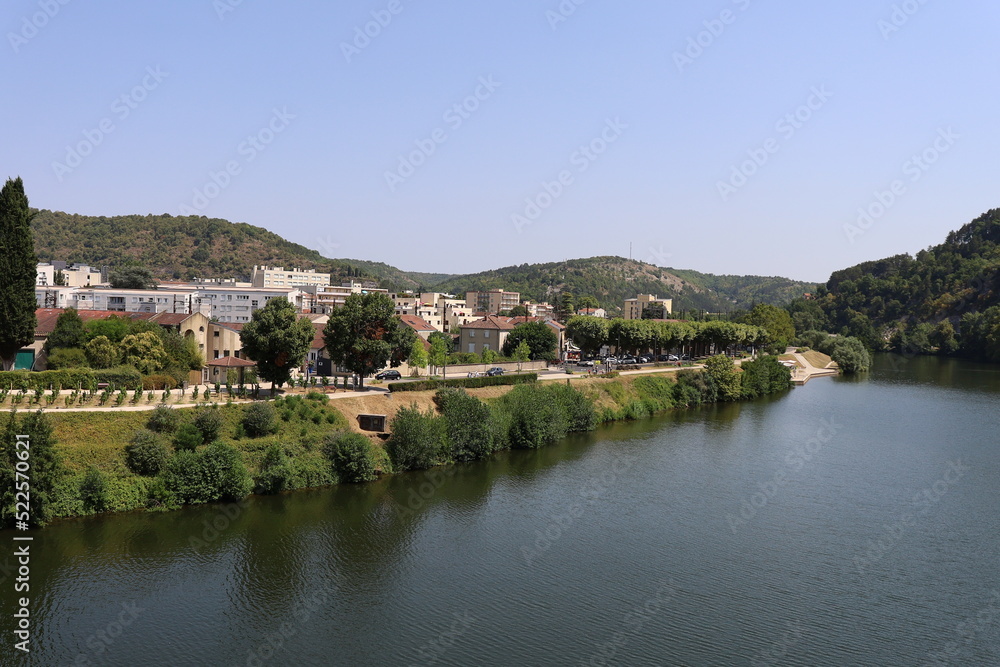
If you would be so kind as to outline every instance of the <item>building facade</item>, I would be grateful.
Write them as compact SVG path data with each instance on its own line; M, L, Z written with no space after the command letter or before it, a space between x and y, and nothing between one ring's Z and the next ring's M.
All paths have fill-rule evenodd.
M279 287L283 288L330 285L331 277L329 273L319 273L313 269L303 269L299 268L287 269L280 267L272 267L264 265L259 266L254 265L251 276L251 286L258 288L268 288Z
M663 314L656 317L662 319L672 314L672 299L658 299L655 295L647 294L640 294L634 299L628 299L624 301L623 314L624 319L642 319L643 311L649 308L663 309Z

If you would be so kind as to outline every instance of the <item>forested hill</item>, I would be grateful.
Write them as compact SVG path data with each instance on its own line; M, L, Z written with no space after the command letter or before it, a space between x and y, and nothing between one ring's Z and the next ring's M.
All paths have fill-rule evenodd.
M921 350L925 345L924 340L936 325L947 323L957 329L974 330L989 323L975 315L989 312L986 320L996 320L997 330L992 335L1000 348L1000 308L993 308L1000 305L1000 209L993 209L948 236L944 243L918 252L915 257L905 254L863 263L834 273L813 302L797 302L791 308L800 328L813 328L847 332L862 337L875 348L887 342L898 347L892 338L919 332ZM935 348L944 345L950 329L946 324L926 345ZM812 321L815 316L826 321Z
M533 300L554 302L559 292L570 292L577 300L586 296L593 297L612 314L618 314L625 299L632 298L641 293L651 293L663 298L674 298L674 311L695 309L721 313L750 307L757 302L783 304L814 289L816 285L776 278L716 276L690 271L677 271L619 257L606 256L552 263L512 266L475 274L456 276L434 285L435 290L461 294L470 290L503 289L520 292L522 296Z
M339 278L367 278L388 284L394 288L417 288L419 283L406 274L386 264L374 262L330 259L313 250L291 242L261 227L198 216L174 216L168 215L86 216L40 209L32 222L36 249L40 261L60 260L99 266L118 266L127 261L133 261L149 268L161 279L189 279L195 277L221 277L248 280L254 264L309 268L332 273Z

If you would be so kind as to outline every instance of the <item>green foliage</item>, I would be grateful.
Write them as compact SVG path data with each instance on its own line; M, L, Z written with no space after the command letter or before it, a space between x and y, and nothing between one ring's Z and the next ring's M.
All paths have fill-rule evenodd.
M176 430L179 422L179 416L177 411L165 405L161 404L156 407L152 412L146 424L147 429L156 433L171 433Z
M66 348L81 348L87 340L83 322L75 308L67 308L58 316L55 328L46 340L43 350L50 352L55 349Z
M332 311L324 331L324 341L329 355L335 364L343 367L363 378L388 366L396 368L410 355L417 336L413 329L401 323L399 317L394 314L395 304L386 294L372 293L352 294L347 297L344 305Z
M164 481L167 489L177 501L186 504L239 500L247 496L252 488L253 482L237 450L226 444L217 442L200 451L180 451L171 458L164 473Z
M108 502L106 484L104 475L96 468L90 467L80 483L79 490L80 497L85 511L89 513L98 513L106 510Z
M517 350L523 341L530 350L530 360L548 360L555 359L557 355L556 350L558 339L557 335L551 326L541 321L520 323L510 332L505 341L503 348L503 354L521 360L519 355L524 353Z
M960 325L961 331L961 342L960 351L963 355L977 359L982 359L993 362L1000 362L1000 306L993 306L982 312L967 313L962 317Z
M415 404L410 407L401 407L390 421L391 436L385 446L396 472L414 469L427 469L440 462L444 449L444 436L443 421L430 412L423 414Z
M129 444L125 446L126 463L129 469L136 474L144 476L155 476L164 468L169 457L169 453L166 446L154 432L146 429L142 429L135 432Z
M428 355L427 351L424 347L424 341L418 337L417 339L413 340L407 362L411 367L419 369L424 368L428 365Z
M114 343L105 335L98 335L91 339L84 347L84 351L88 361L91 366L98 369L103 369L110 368L121 362L121 352L118 346Z
M705 361L705 373L716 389L718 401L734 401L739 399L741 394L740 379L739 374L732 360L725 355L717 355Z
M113 288L120 289L153 290L157 288L157 282L151 270L145 267L133 266L125 266L110 273L108 277L109 282Z
M35 314L36 305L35 292L37 258L34 249L30 225L34 216L30 211L22 180L18 178L8 179L0 192L0 274L3 280L3 286L0 290L0 359L3 370L11 370L18 350L33 341L37 321Z
M498 444L496 426L490 408L477 398L469 395L464 390L455 388L445 388L437 391L433 399L444 419L447 448L451 458L456 461L467 461L482 458L496 450Z
M481 355L482 363L489 365L494 364L500 357L499 353L495 350L491 349L485 349Z
M260 377L280 387L289 380L291 371L301 366L309 349L315 333L312 323L306 318L299 319L294 306L285 298L272 298L265 307L254 312L251 317L251 321L244 326L240 334L244 354L250 359L256 362Z
M92 375L95 381L99 383L107 383L111 386L117 389L132 389L141 388L142 384L142 378L140 373L135 368L128 366L122 366L103 370L94 370Z
M870 354L862 342L856 337L835 337L833 346L828 354L838 365L843 373L848 375L867 371L871 365Z
M536 449L551 444L566 434L569 429L568 419L549 391L538 385L519 385L499 399L498 406L510 414L508 438L511 447L518 449Z
M29 515L27 521L34 526L44 526L52 517L57 488L66 474L62 459L56 449L50 419L40 410L19 420L13 411L7 418L0 446L0 519L5 527L12 525L18 513L16 505L16 493L24 479L16 477L16 465L21 462L23 469L25 456L30 457L30 470L26 473L30 478ZM30 445L26 448L16 446L17 435L28 435Z
M550 397L559 408L565 418L568 431L572 432L593 430L597 425L597 416L592 402L582 393L571 386L558 383L552 383L542 388L549 393Z
M275 443L269 447L265 453L260 471L255 480L255 491L260 494L270 495L279 493L292 487L295 471L291 459L280 444Z
M49 369L58 370L86 367L89 364L87 358L82 349L78 348L56 348L47 355L46 364Z
M742 373L740 374L741 386L741 394L743 398L750 399L788 389L791 385L791 373L790 369L781 364L777 357L766 355L752 361L746 361L741 366Z
M142 373L150 374L165 368L169 358L163 346L161 338L152 332L142 332L142 333L126 335L118 346L123 360L126 365L134 367Z
M194 424L186 423L176 430L174 434L173 441L174 448L178 451L193 451L199 446L203 444L203 439L202 434Z
M782 354L795 337L795 327L791 316L787 310L772 305L760 303L754 306L751 311L739 319L743 323L763 328L767 333L760 343Z
M223 422L222 416L218 408L214 407L210 408L202 408L197 410L193 420L193 424L201 434L203 443L207 443L217 440L220 434Z
M276 429L276 420L275 409L270 403L264 402L255 402L245 408L243 417L241 423L247 435L254 438L272 434Z
M590 316L576 316L569 319L566 324L566 336L588 356L596 355L604 345L609 343L610 321L605 318L601 318Z
M536 373L526 373L497 376L486 376L470 378L458 378L443 380L425 380L413 382L399 382L387 384L388 389L393 392L420 391L434 390L445 387L453 387L476 388L491 386L515 385L532 383L536 382L538 377Z
M377 462L373 444L368 438L361 434L347 431L338 431L328 435L324 441L323 452L330 463L339 480L344 483L356 483L372 481L377 478Z

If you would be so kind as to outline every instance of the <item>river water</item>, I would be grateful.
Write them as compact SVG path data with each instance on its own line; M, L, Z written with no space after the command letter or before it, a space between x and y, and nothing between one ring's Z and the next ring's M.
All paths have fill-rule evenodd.
M251 499L244 506L202 507L164 514L128 514L59 523L36 533L31 548L31 654L17 652L9 630L0 649L1 664L110 665L1000 665L1000 367L929 358L904 360L881 357L871 375L857 379L826 378L766 400L678 412L641 422L610 426L537 452L511 452L485 462L383 479L377 483ZM5 627L12 627L15 577L8 558L2 581ZM3 531L1 561L13 552L12 531Z

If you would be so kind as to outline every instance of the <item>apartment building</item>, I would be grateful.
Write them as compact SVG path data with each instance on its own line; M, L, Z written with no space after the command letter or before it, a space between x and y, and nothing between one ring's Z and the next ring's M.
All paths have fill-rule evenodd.
M656 309L658 312L662 307L662 313L656 313L662 315L656 319L664 318L672 314L672 299L658 299L655 295L647 294L640 294L634 299L628 299L624 301L623 315L624 319L642 319L643 311L649 308Z
M508 292L500 289L487 291L471 291L466 293L465 304L480 316L487 315L497 315L503 311L507 311L520 304L520 292Z
M349 281L338 285L319 285L307 286L300 289L302 296L302 311L317 314L329 314L333 309L344 305L348 296L352 294L379 293L389 294L388 290L370 286L360 281Z
M272 267L264 265L259 266L254 265L251 276L251 285L256 288L323 286L331 284L331 277L329 273L319 273L313 269L304 269L298 268L286 269L282 267Z
M41 263L37 264L36 286L56 286L56 276L61 272L64 286L75 287L88 287L92 285L98 285L102 283L102 275L101 271L93 267L86 265L68 264L63 261L54 261L50 263Z
M509 318L490 315L462 326L458 352L481 354L488 349L500 352L507 337L516 325Z

